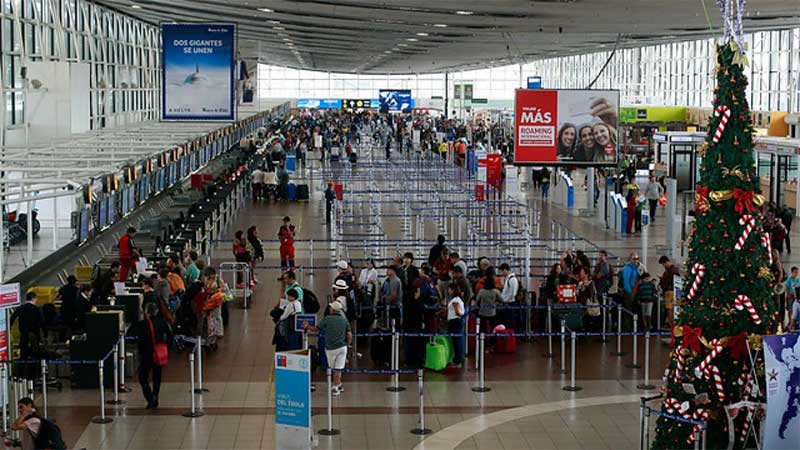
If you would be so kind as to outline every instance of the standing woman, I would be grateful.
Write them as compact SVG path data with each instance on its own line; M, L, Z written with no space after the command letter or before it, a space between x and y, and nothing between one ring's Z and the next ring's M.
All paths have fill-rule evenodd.
M238 263L250 263L252 258L247 246L247 242L244 236L244 231L238 230L235 234L232 251L235 257L235 261ZM242 272L237 271L237 284L239 288L243 288L243 279Z
M279 250L282 270L287 270L294 269L295 265L295 254L294 241L296 228L291 222L290 217L286 216L283 219L283 225L279 228L278 235L280 246Z
M478 312L482 324L487 324L483 328L492 331L497 324L496 313L497 305L502 303L502 297L495 285L495 276L487 276L482 287L476 296L476 303L479 309Z
M251 270L253 283L259 283L255 275L255 268L256 262L264 262L264 255L263 246L258 236L257 226L253 225L247 229L247 239L252 257L251 260Z
M147 403L147 409L156 409L159 403L158 399L160 390L162 370L167 363L167 346L171 339L171 332L166 322L158 315L159 309L157 303L148 303L145 308L145 319L137 324L137 337L139 357L138 375L143 394ZM151 373L153 385L151 389L149 382Z
M557 156L561 159L569 160L573 159L574 155L575 144L577 133L575 125L568 123L564 123L558 133L558 145Z
M448 288L448 294L449 300L447 306L447 331L451 336L453 344L454 354L453 363L456 368L461 368L464 358L464 346L462 342L462 335L464 328L464 320L465 308L463 300L461 298L461 292L459 287L455 283L451 283Z

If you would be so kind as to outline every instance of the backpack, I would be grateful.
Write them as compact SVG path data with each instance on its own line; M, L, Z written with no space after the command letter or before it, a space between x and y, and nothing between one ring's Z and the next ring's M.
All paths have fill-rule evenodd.
M421 289L421 298L426 305L430 305L438 303L439 297L435 287L434 287L432 283L427 281L428 280L424 280Z
M528 296L528 292L526 288L521 284L523 283L518 283L518 288L515 297L515 301L519 302L520 304L524 304L527 302Z
M316 314L320 309L320 305L319 301L317 297L313 292L306 288L302 288L303 294L303 309L305 313L310 314Z
M41 424L40 427L39 432L34 439L35 447L41 449L63 450L64 449L68 449L63 440L60 428L52 421L48 419L37 416L34 417L39 418Z

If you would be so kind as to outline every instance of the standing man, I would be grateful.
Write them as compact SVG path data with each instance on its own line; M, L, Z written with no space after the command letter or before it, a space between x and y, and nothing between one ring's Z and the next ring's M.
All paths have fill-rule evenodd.
M331 215L334 202L336 197L333 189L334 185L333 181L329 181L328 185L324 193L326 204L326 224L331 225Z
M602 296L607 294L613 282L613 272L610 264L608 260L607 252L604 250L599 251L599 258L592 272L592 278L594 282L596 291L598 295Z
M631 253L629 260L624 267L621 274L623 290L623 306L630 311L632 311L634 298L634 290L640 274L640 264L639 255L636 253ZM629 327L632 326L632 317L626 316L625 322Z
M333 385L331 389L333 396L340 396L343 392L342 376L341 369L344 369L347 359L347 348L352 344L352 334L349 323L344 314L343 310L343 306L338 300L330 303L325 315L318 327L312 327L305 321L303 325L306 330L316 331L321 333L324 338L326 356L329 364L332 369L337 369L333 373Z
M445 236L441 234L437 236L437 243L431 247L428 258L428 263L432 268L435 263L440 258L442 251L446 248L445 244L446 240Z
M667 320L671 331L674 329L674 309L675 303L674 280L674 275L680 275L680 270L678 266L671 262L665 254L659 258L659 263L664 267L664 271L659 282L659 286L664 296L665 303L665 307L667 314Z
M651 174L647 183L644 194L649 203L650 221L652 223L654 223L655 216L659 200L663 194L663 189L661 185L657 182L655 176Z
M516 317L515 311L508 307L515 303L518 290L519 290L519 282L515 275L511 270L509 264L503 262L499 267L500 271L503 276L503 288L501 293L502 301L504 308L500 310L500 319L507 328L515 328L516 326L515 315Z
M254 201L261 199L263 195L264 171L260 167L256 167L256 169L251 173L252 193L252 197Z
M26 360L37 359L39 355L43 322L43 318L40 310L36 304L38 298L35 292L28 292L22 305L15 309L11 316L10 321L12 328L15 321L19 318L19 334L20 360ZM37 366L33 364L21 364L22 377L28 379L34 379L37 372Z
M295 226L291 222L291 218L287 216L283 218L283 224L279 229L278 235L280 243L280 250L279 248L282 270L287 270L295 268L295 250L293 245L295 234Z
M119 278L120 282L126 282L130 273L136 273L136 266L139 256L138 250L135 248L133 239L137 231L134 227L129 227L124 235L120 238L118 246L119 248L119 261L120 265Z
M395 319L398 328L402 323L403 290L401 281L397 275L397 270L396 266L389 266L386 270L386 278L382 286L381 293L381 302L385 307L389 309L388 316L389 319Z

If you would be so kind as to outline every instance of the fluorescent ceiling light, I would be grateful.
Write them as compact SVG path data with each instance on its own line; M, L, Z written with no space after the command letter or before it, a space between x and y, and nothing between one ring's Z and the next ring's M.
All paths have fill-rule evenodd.
M473 13L473 11L462 10L459 10L455 11L455 14L460 15L472 15Z
M419 32L415 34L418 36L427 36L430 34L423 32Z
M275 25L279 25L281 22L278 20L269 20L268 23Z
M433 27L441 28L445 28L449 26L446 24L433 24Z
M272 29L278 31L282 31L286 29L284 27L276 26L277 27L273 27Z
M269 13L270 13L274 12L274 10L267 8L257 8L257 10L262 12Z
M141 6L136 4L132 4L131 7L134 9L140 9L143 7Z
M410 42L416 42L419 40L415 38L407 38L406 40Z
M402 43L398 43L397 46L400 47L408 47L408 44Z
M391 51L387 50L388 51L384 51L385 54L391 54Z

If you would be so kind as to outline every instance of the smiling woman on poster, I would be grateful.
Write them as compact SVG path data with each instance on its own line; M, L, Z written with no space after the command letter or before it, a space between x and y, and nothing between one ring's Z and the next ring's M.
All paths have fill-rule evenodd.
M576 136L576 127L570 123L564 123L560 128L558 135L558 157L564 159L572 159L574 151Z
M616 129L605 123L597 123L592 128L592 132L596 146L594 157L594 162L614 162L616 157L617 136Z
M594 161L595 152L595 141L591 125L585 124L580 126L578 132L579 142L576 146L573 159L575 161L583 162L590 161Z

